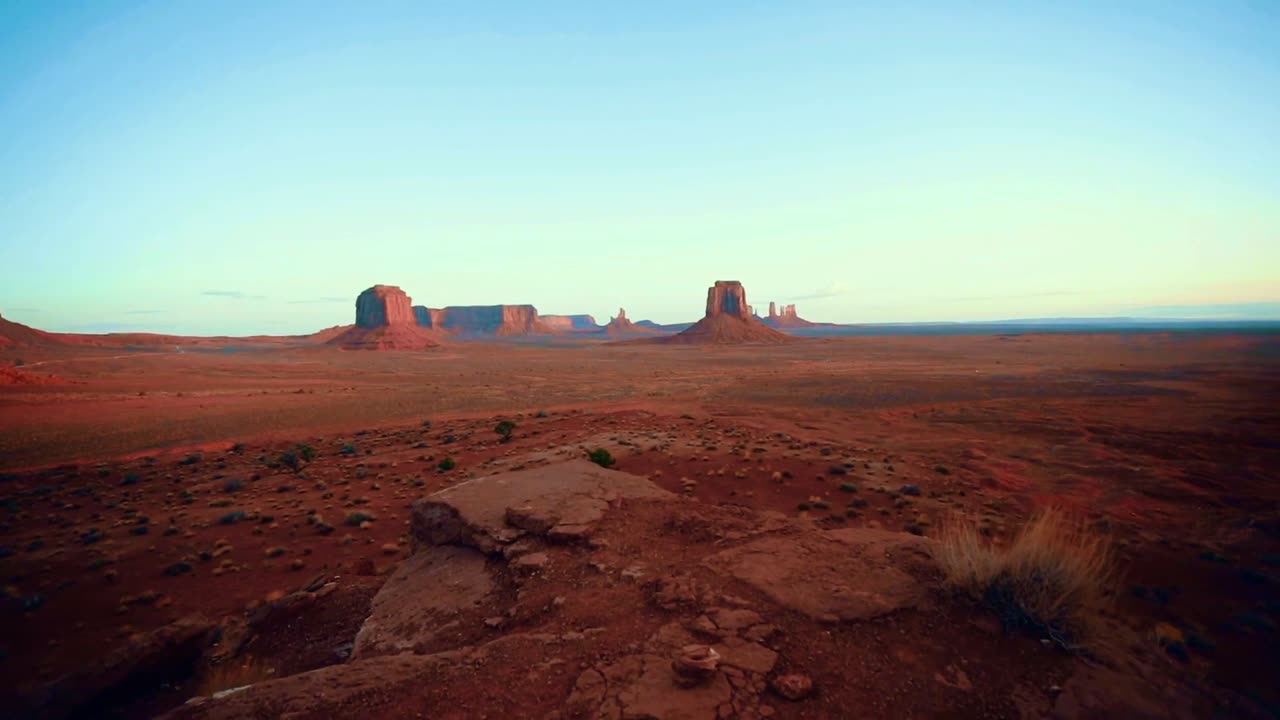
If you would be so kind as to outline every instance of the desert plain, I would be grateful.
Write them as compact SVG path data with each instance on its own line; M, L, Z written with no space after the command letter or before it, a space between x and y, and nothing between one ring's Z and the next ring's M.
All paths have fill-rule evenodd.
M1117 333L818 338L778 345L691 346L639 345L557 338L459 342L415 352L363 352L322 345L172 347L31 347L0 350L0 358L53 381L0 386L0 691L19 717L238 717L553 717L716 717L1272 717L1280 703L1274 682L1280 655L1280 336L1268 333ZM970 518L994 543L1009 539L1027 518L1050 506L1080 518L1114 545L1117 568L1101 633L1084 648L1066 649L1040 634L1008 627L979 599L955 596L925 564L907 571L912 590L880 611L829 615L741 574L712 575L712 557L773 533L829 538L860 529L927 542L953 517ZM422 544L412 503L438 492L570 464L601 448L617 460L612 469L647 481L676 499L612 498L587 541L546 536L533 548L478 556L488 578L465 606L433 605L441 624L404 655L368 652L381 684L330 674L357 667L361 629L379 592ZM754 652L699 689L646 688L657 641L676 632ZM102 669L103 660L193 616L207 647L159 668ZM861 593L840 552L807 548L797 562L826 590L836 577ZM795 674L813 684L792 693L777 682ZM643 703L668 696L693 700L656 710ZM507 440L495 428L503 419L514 425ZM219 699L189 700L248 685Z

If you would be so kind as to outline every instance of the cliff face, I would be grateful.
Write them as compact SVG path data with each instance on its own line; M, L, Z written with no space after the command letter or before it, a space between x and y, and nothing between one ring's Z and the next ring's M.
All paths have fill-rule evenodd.
M411 300L403 290L396 286L376 285L364 291L356 299L356 326L364 328L375 328L385 326L415 324L413 312L411 308Z
M518 305L466 306L453 306L440 309L435 309L419 306L412 309L417 324L455 334L466 336L484 335L501 337L552 332L551 328L542 322L534 305Z
M745 290L739 281L716 281L714 285L708 289L705 317L713 317L725 315L746 319L752 315L750 308L746 301Z
M588 314L577 314L575 315L540 315L539 319L548 329L558 332L593 331L601 328L594 317Z

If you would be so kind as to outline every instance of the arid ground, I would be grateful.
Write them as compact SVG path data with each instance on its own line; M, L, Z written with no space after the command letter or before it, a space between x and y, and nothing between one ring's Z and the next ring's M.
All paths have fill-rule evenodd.
M463 481L608 449L621 469L695 501L671 535L646 536L642 509L608 516L601 531L614 551L670 572L688 544L702 542L697 520L743 507L811 519L821 528L876 527L930 536L953 515L969 516L998 541L1041 507L1060 506L1115 539L1121 565L1109 618L1129 633L1115 642L1157 677L1152 686L1194 688L1177 710L1195 717L1266 716L1280 711L1274 680L1280 657L1280 341L1274 334L1113 334L856 337L751 347L618 346L599 343L475 342L420 352L348 352L331 348L227 349L192 352L74 348L22 351L23 371L54 374L66 383L0 386L0 686L26 701L134 636L195 612L214 619L247 614L301 587L336 584L301 610L254 624L246 649L255 681L342 663L380 585L410 549L410 502ZM981 604L947 598L859 623L824 625L784 614L766 618L781 631L771 646L782 666L811 676L816 692L797 703L774 697L742 717L1014 717L1070 711L1054 698L1087 661L1032 634L1006 632ZM653 607L623 620L611 616L612 588L549 572L532 595L558 598L557 631L608 628L555 655L536 684L502 664L446 675L413 698L391 698L385 716L546 717L568 696L584 667L653 631L663 610ZM98 699L97 717L148 717L210 690L246 684L205 673ZM509 587L458 631L449 647L476 646L497 624L481 621L522 603ZM300 444L315 450L293 470L281 458ZM523 673L542 660L540 651L514 651ZM509 443L493 431L502 418L516 424Z

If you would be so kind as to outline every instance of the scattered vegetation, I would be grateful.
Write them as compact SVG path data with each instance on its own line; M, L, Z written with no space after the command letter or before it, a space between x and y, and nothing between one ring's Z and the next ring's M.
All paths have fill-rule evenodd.
M219 520L219 524L224 525L233 525L247 518L247 513L241 510L237 510L222 516Z
M849 482L845 482L840 485L839 489L843 492L850 493L854 493L858 490L857 486L853 483Z
M503 420L496 424L494 431L501 437L501 442L506 443L510 441L512 434L516 427L515 423L509 420Z
M376 516L371 514L359 511L349 513L346 517L345 521L348 526L357 527L366 522L372 522L376 520Z
M194 465L202 460L202 454L198 453L193 453L180 460L178 464L184 466Z
M252 685L275 677L275 671L251 658L241 660L231 660L212 666L202 675L195 694L202 697L211 696L216 693Z
M616 461L608 451L602 448L598 448L588 453L588 459L592 462L604 468L608 468L616 464Z
M456 462L450 457L446 457L439 462L437 466L440 471L444 472L448 472L456 467Z
M310 445L302 444L298 444L292 449L281 454L279 458L279 463L283 465L295 473L300 472L305 465L313 461L315 457L315 450Z
M1110 538L1052 509L1033 516L1006 547L987 542L973 522L956 520L943 525L934 553L951 586L983 602L998 613L1007 628L1032 630L1043 634L1065 649L1076 650L1094 627L1099 612L1106 606L1107 588L1114 579L1115 568Z

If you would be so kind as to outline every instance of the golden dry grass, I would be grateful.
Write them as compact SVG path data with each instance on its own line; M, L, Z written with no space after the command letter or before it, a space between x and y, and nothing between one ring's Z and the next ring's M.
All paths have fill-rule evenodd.
M955 519L942 527L934 553L951 587L989 605L999 614L1007 627L1021 627L1044 633L1065 649L1078 648L1089 637L1108 601L1107 591L1115 579L1115 564L1111 538L1052 508L1033 516L1007 545L995 545L982 536L973 521Z
M274 670L250 657L238 660L229 660L210 667L202 674L195 696L209 696L223 691L255 684L276 677Z

